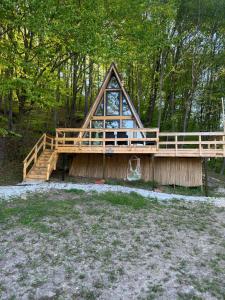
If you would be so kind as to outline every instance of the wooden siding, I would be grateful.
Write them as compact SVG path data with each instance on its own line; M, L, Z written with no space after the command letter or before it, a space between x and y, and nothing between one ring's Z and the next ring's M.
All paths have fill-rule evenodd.
M202 166L200 158L154 158L154 171L153 168L153 160L151 156L147 155L138 155L141 159L142 179L145 181L149 181L154 180L160 184L165 185L174 185L172 184L183 186L202 186ZM73 159L70 169L70 175L80 177L103 178L103 155L99 154L76 154ZM111 156L106 156L105 161L105 178L120 179L126 179L128 163L130 155L122 154L115 154Z

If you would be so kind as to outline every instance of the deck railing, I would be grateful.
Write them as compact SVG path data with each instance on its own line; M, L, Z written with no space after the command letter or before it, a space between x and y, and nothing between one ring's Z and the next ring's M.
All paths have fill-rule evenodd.
M37 161L38 158L45 149L49 149L53 150L55 146L54 143L54 138L45 134L43 134L31 150L23 162L23 179L25 180L26 177L29 171L32 167Z
M116 128L114 129L110 128L106 129L82 128L57 128L56 131L56 140L55 138L56 145L56 149L59 149L61 147L104 147L110 146L121 147L119 146L134 147L143 146L157 149L158 145L159 137L159 132L157 128L126 128L120 129Z
M156 156L181 156L185 157L189 156L198 157L225 157L225 132L159 132L158 128L114 129L66 128L58 128L56 131L56 149L60 150L65 149L70 149L79 147L80 150L89 147L90 152L95 152L95 149L101 148L103 153L108 147L121 149L121 154L125 148L135 150L136 148L137 153L155 153Z
M186 156L196 154L199 156L225 156L225 132L159 132L159 154L170 154L174 156L182 156L182 155Z

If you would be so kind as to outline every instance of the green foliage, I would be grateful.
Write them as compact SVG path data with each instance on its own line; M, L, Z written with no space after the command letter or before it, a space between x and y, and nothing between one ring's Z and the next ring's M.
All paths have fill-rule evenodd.
M221 98L225 92L223 83L225 78L224 64L225 54L224 48L225 26L225 2L221 0L215 2L209 0L197 1L192 0L186 1L176 0L164 1L128 0L130 1L115 0L107 2L101 0L93 1L88 0L80 1L67 0L62 3L55 0L46 1L42 0L22 1L7 0L0 3L0 16L1 20L0 31L0 111L7 119L7 126L1 126L1 135L5 135L8 127L18 130L22 118L28 120L32 112L40 109L49 114L52 127L60 124L69 126L75 124L84 116L85 105L90 106L101 84L105 71L112 61L116 62L122 74L129 93L136 107L140 107L141 117L145 124L167 130L219 130L221 126ZM10 118L10 110L13 114Z

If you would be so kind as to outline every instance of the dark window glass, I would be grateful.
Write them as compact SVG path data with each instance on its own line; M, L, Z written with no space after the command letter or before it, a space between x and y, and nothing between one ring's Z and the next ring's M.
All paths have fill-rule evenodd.
M92 128L98 129L103 128L104 122L101 120L94 120L96 121L92 121ZM92 132L91 135L92 138L101 138L103 137L103 133L101 132ZM96 142L92 142L93 145L98 145L102 144L102 142L98 142L100 141Z
M119 128L119 121L117 120L107 120L106 123L106 128Z
M122 105L122 115L127 116L128 116L132 115L129 105L127 101L127 100L123 94Z
M103 99L102 99L97 108L95 114L97 116L103 116L104 114L104 104Z
M114 89L120 88L119 84L115 76L112 76L109 83L107 88L111 88Z
M92 121L92 128L103 128L103 121L101 120L94 120L96 121Z
M119 115L120 107L120 92L107 92L106 95L106 114L109 116L115 116Z

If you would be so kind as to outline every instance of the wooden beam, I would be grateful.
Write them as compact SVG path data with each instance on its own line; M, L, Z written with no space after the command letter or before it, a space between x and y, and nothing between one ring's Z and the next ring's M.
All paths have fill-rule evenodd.
M209 197L208 196L208 169L207 162L207 158L204 158L203 160L204 176L204 186L205 196Z
M91 120L132 120L135 118L132 116L93 116L92 115Z
M171 136L200 136L198 135L205 136L221 136L225 135L225 133L223 132L159 132L159 137L166 136L164 137Z
M101 132L105 131L108 132L112 131L111 132L115 131L120 132L138 132L142 133L143 132L147 132L151 133L153 132L157 133L158 132L158 128L114 128L116 129L110 128L57 128L56 131L56 133L73 132Z

